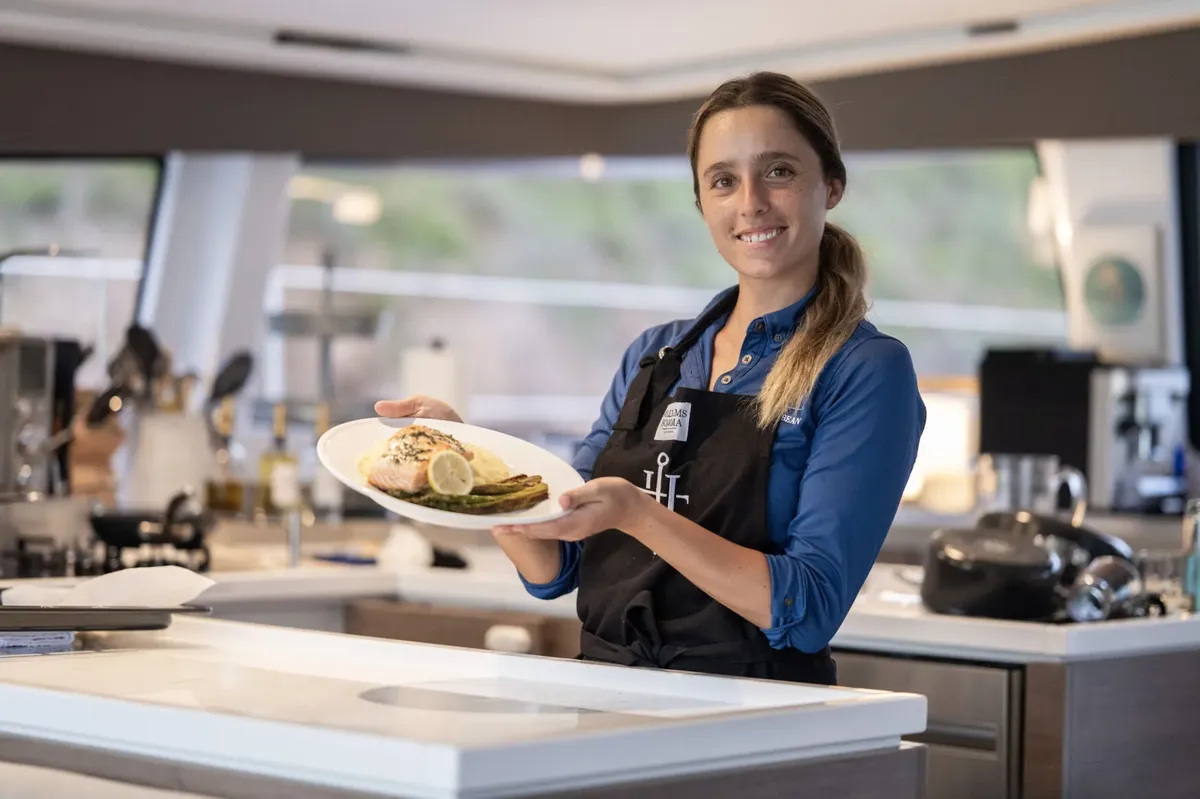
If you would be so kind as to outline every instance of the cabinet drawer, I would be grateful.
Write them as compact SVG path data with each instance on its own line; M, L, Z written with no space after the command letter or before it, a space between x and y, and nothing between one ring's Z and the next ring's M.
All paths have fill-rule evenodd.
M349 603L346 609L346 632L358 635L469 648L484 649L498 641L528 643L528 653L569 658L579 653L580 622L573 619L510 611L445 606L392 600L369 599Z
M928 799L957 799L969 797L1004 799L1018 794L1021 722L1020 713L1021 670L1013 668L961 664L868 653L835 651L839 684L852 687L921 694L927 698L928 716L926 732L908 737L929 746L926 771Z
M927 697L929 724L937 722L956 726L1005 726L1009 719L1012 672L1006 668L941 663L923 660L840 652L835 652L839 683L849 687L859 687L920 694Z

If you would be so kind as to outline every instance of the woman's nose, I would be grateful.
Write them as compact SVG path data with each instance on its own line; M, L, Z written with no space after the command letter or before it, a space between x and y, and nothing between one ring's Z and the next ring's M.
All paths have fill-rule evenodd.
M768 193L761 181L751 179L743 182L740 201L742 213L749 216L757 215L766 211L769 205Z

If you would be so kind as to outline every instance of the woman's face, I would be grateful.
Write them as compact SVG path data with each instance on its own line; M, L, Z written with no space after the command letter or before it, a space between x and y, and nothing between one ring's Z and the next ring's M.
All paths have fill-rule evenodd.
M697 152L698 189L702 214L720 254L743 277L767 281L795 278L810 272L814 278L826 214L841 198L842 186L835 181L826 182L817 153L784 113L770 106L753 106L723 111L711 117L702 129Z

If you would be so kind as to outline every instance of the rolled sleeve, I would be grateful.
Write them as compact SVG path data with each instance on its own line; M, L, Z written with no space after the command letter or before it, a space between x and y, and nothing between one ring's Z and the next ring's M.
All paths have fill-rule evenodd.
M542 584L533 583L528 580L518 571L517 573L528 593L535 598L549 600L563 596L572 592L578 585L579 564L582 553L582 542L575 542L559 541L560 567L558 574L551 582Z
M767 555L771 584L772 626L763 630L772 646L815 653L828 644L843 621L877 557L893 521L914 463L926 416L909 352L903 344L890 337L869 338L854 347L836 367L827 384L815 392L814 429L809 457L801 481L795 517L789 525L782 553Z

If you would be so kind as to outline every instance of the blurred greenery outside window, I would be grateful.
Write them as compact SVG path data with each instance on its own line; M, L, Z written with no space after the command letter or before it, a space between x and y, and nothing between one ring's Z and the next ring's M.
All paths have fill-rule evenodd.
M646 326L693 315L712 294L736 281L734 273L718 254L693 203L690 174L683 158L629 158L604 161L575 159L437 164L307 164L293 184L293 206L283 263L316 266L328 246L337 245L340 269L392 271L409 278L400 294L338 294L338 306L380 309L387 320L376 342L337 344L335 386L339 395L371 398L404 389L396 383L400 350L439 337L460 356L479 423L497 423L514 402L543 398L576 409L543 424L573 435L586 430L626 346ZM1030 188L1039 170L1033 149L1007 149L848 155L849 192L830 218L850 230L863 245L870 265L871 320L909 345L922 378L970 376L988 344L1064 343L1067 331L1058 269L1028 227ZM287 392L309 396L315 385L316 347L289 343ZM420 283L461 275L459 297L444 286L426 294ZM316 291L288 291L288 307L314 306ZM509 295L536 297L530 302L501 301Z
M118 345L135 312L137 296L157 195L162 161L155 158L0 158L0 257L14 250L60 248L58 257L13 257L0 264L0 325L18 327L26 334L77 338L98 348L96 352L76 377L80 387L99 388L105 383L104 369L110 347Z

